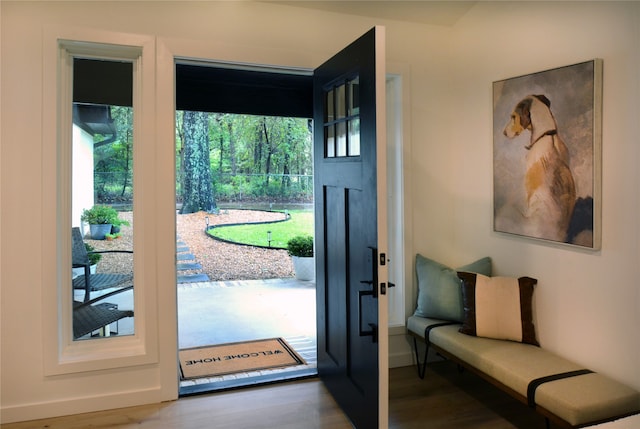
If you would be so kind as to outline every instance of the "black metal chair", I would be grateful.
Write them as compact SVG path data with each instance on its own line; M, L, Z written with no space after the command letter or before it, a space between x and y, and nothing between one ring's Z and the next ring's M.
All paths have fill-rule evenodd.
M115 287L126 286L128 282L132 281L133 277L132 273L127 274L111 273L101 273L91 274L90 269L89 253L86 249L84 243L80 230L78 227L72 228L72 264L73 268L83 268L85 273L78 276L72 280L73 289L85 289L84 302L90 301L90 293L93 292ZM133 251L125 250L108 250L104 251L94 251L90 253L133 253Z
M133 274L101 273L91 274L89 253L134 253L127 250L112 250L88 252L86 248L79 228L75 226L72 230L72 268L83 268L84 273L71 280L74 289L81 289L85 290L83 302L73 300L73 338L77 339L100 330L102 335L108 335L110 325L124 318L133 317L135 313L131 310L120 310L117 305L105 301L105 299L132 289ZM119 288L115 290L92 299L90 297L90 293L111 288Z
M132 290L134 286L128 286L111 292L85 302L74 301L73 316L73 332L74 340L99 330L103 336L110 335L109 325L124 318L135 316L133 310L119 310L116 305L107 302L99 304L96 303L117 294L123 293L128 290Z

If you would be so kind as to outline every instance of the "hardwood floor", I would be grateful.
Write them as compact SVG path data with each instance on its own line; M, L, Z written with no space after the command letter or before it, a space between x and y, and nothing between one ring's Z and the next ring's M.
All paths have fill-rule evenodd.
M398 429L428 428L433 429L515 429L545 429L545 419L529 408L475 375L465 371L461 373L456 365L450 362L429 363L424 381L419 378L415 367L407 367L390 370L389 405L389 428Z
M294 382L188 397L172 402L27 422L2 425L2 429L76 429L92 427L107 428L168 428L195 429L207 428L226 429L272 428L309 429L321 428L344 429L353 427L318 379L309 379ZM442 362L429 365L425 380L419 379L414 367L394 368L390 373L390 428L397 429L425 428L444 429L492 428L544 429L544 419L525 406L468 372L460 374L454 364Z

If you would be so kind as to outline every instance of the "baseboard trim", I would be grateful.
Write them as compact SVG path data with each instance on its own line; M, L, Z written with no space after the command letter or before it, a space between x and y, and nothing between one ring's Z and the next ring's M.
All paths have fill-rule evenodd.
M162 389L158 388L153 388L132 392L79 398L68 399L57 401L45 402L14 406L4 406L0 408L1 424L13 423L34 420L72 415L83 413L102 411L134 406L152 404L156 403L160 404L163 400Z

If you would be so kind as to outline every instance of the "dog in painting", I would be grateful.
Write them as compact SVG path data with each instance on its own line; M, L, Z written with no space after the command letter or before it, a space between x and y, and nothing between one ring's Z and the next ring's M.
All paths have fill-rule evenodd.
M526 170L524 180L526 195L526 210L523 214L527 235L539 238L563 242L567 241L567 235L576 200L576 190L573 176L569 166L569 151L559 135L556 122L550 108L551 102L543 95L529 95L517 103L502 134L511 140L526 130L530 131L530 139L526 147Z

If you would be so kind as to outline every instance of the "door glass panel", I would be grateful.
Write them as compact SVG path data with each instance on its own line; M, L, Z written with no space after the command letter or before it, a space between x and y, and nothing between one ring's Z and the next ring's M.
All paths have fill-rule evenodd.
M337 157L345 157L347 154L347 143L346 122L340 122L336 124L337 130L337 137L336 141L337 145Z
M325 157L329 158L338 157L355 157L361 155L360 142L360 124L359 111L360 107L359 86L359 76L349 80L342 80L325 91L326 111L324 128L325 142Z
M349 91L348 104L349 102L348 111L348 115L351 116L359 115L360 100L359 99L359 77L349 81Z
M73 340L95 339L113 335L134 335L133 260L133 154L134 150L132 93L133 79L133 62L75 58L73 77L72 192L72 250Z
M336 88L336 113L337 111L336 119L343 119L346 115L346 89L344 83Z
M335 129L334 125L330 125L325 127L326 151L326 157L329 158L335 157L335 133L334 129Z
M357 118L349 121L349 139L348 156L360 156L360 122L359 118Z
M331 90L327 91L326 96L326 113L325 122L330 122L334 120L335 119L334 108L334 92L332 88Z

